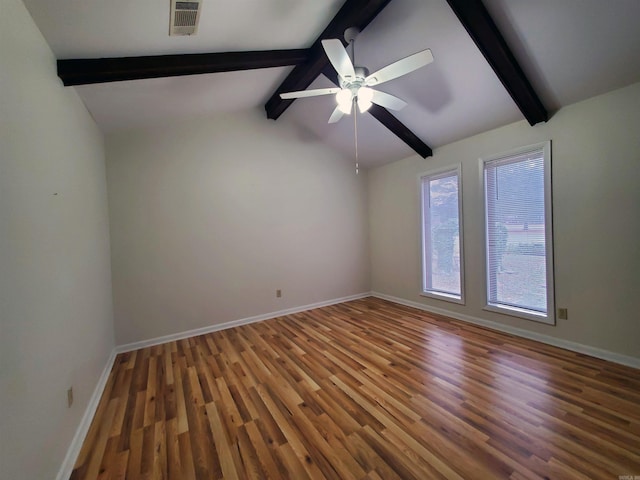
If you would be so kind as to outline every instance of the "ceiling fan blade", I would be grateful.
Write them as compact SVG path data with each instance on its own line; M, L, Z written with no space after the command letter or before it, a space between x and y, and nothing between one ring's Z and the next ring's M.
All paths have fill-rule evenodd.
M335 123L337 122L343 117L344 113L340 108L338 105L334 110L328 121L328 123Z
M397 61L371 74L365 78L365 85L372 86L380 84L409 73L422 67L432 62L433 60L433 56L430 49L426 49Z
M337 39L326 39L321 42L327 56L329 60L338 74L342 79L349 80L355 79L355 72L354 67L348 54L341 41Z
M281 93L280 96L283 99L290 99L307 97L318 96L323 95L334 94L340 91L341 89L337 87L331 88L315 89L309 90L297 91L293 92Z
M373 93L371 100L372 103L379 105L388 109L395 110L400 110L407 106L407 102L397 97L384 92L372 89Z

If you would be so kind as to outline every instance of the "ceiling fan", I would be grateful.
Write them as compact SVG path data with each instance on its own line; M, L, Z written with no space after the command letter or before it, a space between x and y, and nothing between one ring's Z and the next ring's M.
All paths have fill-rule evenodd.
M350 114L356 102L361 113L367 111L373 103L392 110L400 110L408 104L396 96L370 88L407 74L432 62L433 57L430 49L426 49L397 61L371 74L366 67L354 66L355 56L355 39L360 31L353 27L345 30L345 39L352 49L352 54L351 58L339 39L328 39L322 40L322 46L330 62L339 76L339 87L306 90L283 93L279 94L282 99L290 99L335 94L337 106L330 117L328 123L334 123L341 119L344 114Z

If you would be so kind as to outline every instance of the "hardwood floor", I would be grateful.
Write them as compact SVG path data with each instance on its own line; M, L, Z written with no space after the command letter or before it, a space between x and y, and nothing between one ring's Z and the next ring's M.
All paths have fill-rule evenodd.
M622 475L640 475L640 371L608 362L444 318L374 298L367 298L122 354L117 357L95 417L72 474L71 479L263 479L478 479L589 478L616 479Z

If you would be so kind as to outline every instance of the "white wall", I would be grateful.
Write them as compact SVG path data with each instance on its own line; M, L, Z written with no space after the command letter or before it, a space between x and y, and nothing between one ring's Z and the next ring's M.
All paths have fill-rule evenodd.
M50 479L55 477L114 344L111 293L106 179L102 136L74 90L64 88L56 75L55 58L20 0L0 0L0 350L0 479ZM69 410L66 404L66 390L73 385L75 402Z
M276 122L265 119L264 112L258 110L177 124L173 127L107 136L107 166L114 289L114 308L117 344L124 344L369 291L368 222L366 200L366 172L356 176L352 162L312 139L284 117ZM283 298L275 298L275 289L282 289Z
M548 122L532 128L524 121L504 127L437 149L433 157L425 160L415 156L369 171L369 209L371 229L372 290L422 304L551 336L633 357L640 358L640 299L640 133L640 84L636 84L562 109ZM557 326L550 326L484 311L482 186L478 158L543 141L552 139L552 155L556 306L569 309L569 320L557 320ZM459 162L463 167L464 244L466 263L466 306L420 297L420 239L418 173Z

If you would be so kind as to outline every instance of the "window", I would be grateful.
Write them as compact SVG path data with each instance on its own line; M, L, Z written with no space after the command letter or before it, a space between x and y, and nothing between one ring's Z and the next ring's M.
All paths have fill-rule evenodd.
M487 309L548 323L554 324L551 201L551 180L550 141L509 153L482 160L484 179L486 249Z
M422 212L423 285L422 294L461 303L463 302L463 248L461 222L461 204L459 196L460 188L460 167L434 173L428 173L421 176Z

